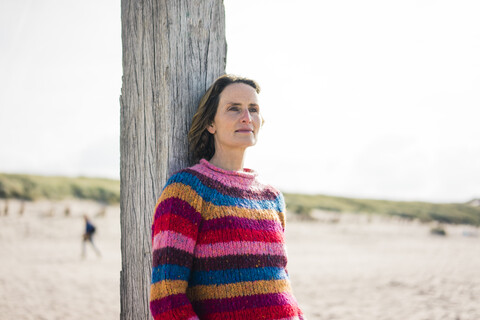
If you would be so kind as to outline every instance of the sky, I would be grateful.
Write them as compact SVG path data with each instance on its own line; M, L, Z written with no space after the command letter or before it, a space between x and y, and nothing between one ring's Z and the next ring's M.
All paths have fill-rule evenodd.
M406 0L402 1L368 0L307 1L226 0L227 72L250 77L258 81L262 88L259 98L265 123L256 146L248 149L245 166L256 170L267 181L285 192L321 194L366 198L444 202L463 202L480 197L480 138L480 1ZM120 1L24 0L0 0L0 137L0 172L119 178L120 97L122 69Z

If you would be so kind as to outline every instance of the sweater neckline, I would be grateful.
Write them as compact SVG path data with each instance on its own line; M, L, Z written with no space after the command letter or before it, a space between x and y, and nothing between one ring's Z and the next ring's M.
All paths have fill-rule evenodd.
M218 167L212 164L208 161L205 159L200 159L200 164L211 170L225 175L244 178L251 179L253 179L258 175L257 172L251 169L247 168L243 168L243 171L236 171L226 170Z

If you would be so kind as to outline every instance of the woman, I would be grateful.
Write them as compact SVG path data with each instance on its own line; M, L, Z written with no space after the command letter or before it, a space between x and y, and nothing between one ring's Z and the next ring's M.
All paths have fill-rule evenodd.
M255 171L243 167L245 152L247 148L256 144L260 127L263 123L257 96L261 89L254 80L225 75L217 79L204 95L194 116L189 134L189 141L193 159L197 164L176 173L168 180L157 203L152 228L153 260L150 308L155 319L243 319L305 319L292 293L286 268L287 261L284 242L285 210L283 195L276 189L260 181Z

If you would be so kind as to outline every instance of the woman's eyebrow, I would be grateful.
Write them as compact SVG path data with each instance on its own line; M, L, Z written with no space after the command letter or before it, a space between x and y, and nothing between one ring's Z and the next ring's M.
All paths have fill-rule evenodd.
M230 102L225 105L232 106L241 106L242 104L243 103L235 102ZM259 106L258 103L250 103L249 106Z

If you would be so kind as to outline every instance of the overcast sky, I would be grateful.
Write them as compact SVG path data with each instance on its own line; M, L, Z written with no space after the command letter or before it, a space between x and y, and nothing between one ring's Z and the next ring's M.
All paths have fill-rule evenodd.
M266 122L257 145L248 152L246 166L256 169L265 179L284 191L374 198L444 202L462 202L480 196L480 6L478 1L371 0L303 1L227 0L225 4L228 50L227 71L256 79L262 87L260 101ZM0 0L0 172L119 177L119 98L121 86L121 40L120 1L22 0Z

